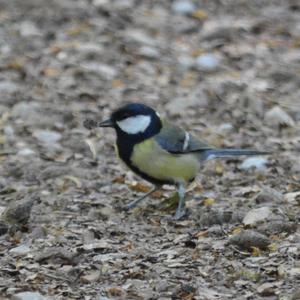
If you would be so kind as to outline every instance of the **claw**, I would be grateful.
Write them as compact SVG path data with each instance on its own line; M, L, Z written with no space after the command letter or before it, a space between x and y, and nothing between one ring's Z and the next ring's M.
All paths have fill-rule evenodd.
M186 216L186 210L180 210L176 211L176 212L174 216L173 215L173 220L177 221L181 219L185 216Z
M128 211L134 208L136 205L133 205L133 203L129 203L129 204L123 206L123 210Z

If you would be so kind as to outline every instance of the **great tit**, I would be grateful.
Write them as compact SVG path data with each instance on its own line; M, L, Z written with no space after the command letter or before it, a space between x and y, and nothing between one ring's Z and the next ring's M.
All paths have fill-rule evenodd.
M176 185L179 197L179 202L174 218L179 219L185 215L185 204L184 199L186 186L193 181L204 162L214 158L244 155L258 155L269 154L269 152L243 149L218 149L198 139L191 134L177 126L162 118L155 110L148 106L140 103L131 103L121 107L112 113L109 119L99 123L87 120L85 126L89 128L97 126L102 127L111 127L115 129L117 137L116 142L116 151L119 157L133 172L154 185L150 191L140 198L130 203L125 207L128 209L135 207L141 201L165 184Z

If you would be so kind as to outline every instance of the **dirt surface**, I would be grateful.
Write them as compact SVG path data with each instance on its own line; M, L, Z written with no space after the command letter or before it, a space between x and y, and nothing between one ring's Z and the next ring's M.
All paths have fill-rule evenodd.
M52 299L300 299L300 232L299 228L300 182L300 6L298 0L216 1L189 1L77 0L0 0L0 235L0 294L4 298L27 299L22 292L34 292ZM81 125L85 118L104 120L111 111L126 101L144 102L154 107L163 115L217 147L239 147L273 151L272 155L253 160L231 159L208 162L187 195L188 217L181 221L169 221L176 207L170 198L173 187L166 187L132 212L123 211L122 206L148 190L151 186L136 177L119 163L113 151L114 133L111 129L86 129Z

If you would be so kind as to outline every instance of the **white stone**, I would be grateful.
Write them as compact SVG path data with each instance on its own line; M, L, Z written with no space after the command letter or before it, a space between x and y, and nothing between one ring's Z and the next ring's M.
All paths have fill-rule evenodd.
M187 14L191 14L196 9L195 5L191 2L186 0L179 0L172 3L172 9L175 13L180 14L186 15Z
M29 246L25 245L20 245L20 246L10 249L9 253L14 254L20 256L24 256L31 252L31 248L30 250Z
M30 156L34 156L35 154L36 153L32 150L28 148L24 148L24 149L19 150L17 154L19 156L23 156L27 157Z
M96 74L100 75L103 79L110 80L114 79L117 75L118 74L116 69L111 66L105 64L92 62L82 63L82 67L88 71L98 73Z
M156 46L157 43L155 39L142 30L138 29L128 29L124 34L125 38L130 42L134 42L145 46Z
M220 124L217 130L217 132L222 134L231 132L233 129L234 128L232 124L228 123L222 123L224 124Z
M199 69L205 71L214 71L218 68L219 64L219 60L217 56L213 54L202 54L196 58L196 64Z
M300 203L300 191L298 192L297 190L296 192L292 192L284 194L284 200L289 203L293 203L294 202L296 203L298 200Z
M35 132L34 130L33 136L40 142L46 144L52 144L58 142L60 139L61 141L62 135L59 133L54 131L46 130L36 130Z
M280 107L278 106L273 107L273 108L266 112L265 116L265 120L268 125L271 126L278 126L283 125L293 127L295 124L294 120L291 117L291 116Z
M246 215L243 220L243 223L246 225L255 225L256 223L268 220L272 214L271 208L269 207L260 207L262 208L258 208L250 210Z
M251 157L246 159L245 159L241 165L240 168L248 170L247 169L253 168L252 167L260 170L265 169L267 161L268 160L262 157Z
M39 293L37 292L30 292L26 291L28 292L23 292L16 294L12 296L11 300L49 300L52 298L45 297Z
M155 48L147 46L144 46L140 48L138 52L139 54L140 55L146 58L155 59L159 57L160 55L159 51Z
M189 56L183 55L178 57L178 62L181 68L185 70L191 69L195 64L195 60L191 57Z
M20 25L20 30L19 28L20 34L21 36L26 37L40 36L41 35L41 31L39 29L33 22L29 21L23 21Z
M12 116L14 117L23 119L24 121L29 120L33 118L37 115L39 115L39 113L40 105L34 102L29 102L23 101L21 102L20 102L15 105L14 106L12 110Z
M0 91L1 93L5 93L10 94L18 91L18 87L14 82L6 80L0 82Z

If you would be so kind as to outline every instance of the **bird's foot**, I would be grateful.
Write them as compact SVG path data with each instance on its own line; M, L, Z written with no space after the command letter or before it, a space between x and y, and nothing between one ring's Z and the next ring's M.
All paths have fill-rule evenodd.
M128 211L136 207L137 204L133 202L130 203L123 206L123 210Z
M181 210L177 210L175 214L172 219L176 221L180 220L181 219L187 215L185 214L187 214L185 209Z

